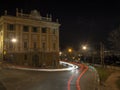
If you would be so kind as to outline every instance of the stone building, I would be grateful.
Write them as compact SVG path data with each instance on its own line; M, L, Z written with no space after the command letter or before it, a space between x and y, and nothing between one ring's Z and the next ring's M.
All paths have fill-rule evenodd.
M0 56L2 61L12 63L21 65L40 66L56 66L58 65L59 57L59 29L60 25L58 22L58 20L54 21L52 19L51 15L46 15L46 17L42 17L38 11L36 10L32 10L30 14L24 14L22 9L19 13L19 11L20 10L16 9L16 14L15 16L11 16L7 14L7 11L5 11L5 14L0 17Z

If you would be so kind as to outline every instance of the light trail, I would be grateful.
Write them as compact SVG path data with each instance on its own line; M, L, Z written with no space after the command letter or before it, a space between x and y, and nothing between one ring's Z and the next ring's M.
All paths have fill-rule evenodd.
M81 78L88 69L88 66L80 65L82 70L83 70L79 76L76 81L76 84L77 90L81 90L80 85L80 80ZM85 67L85 68L84 69L84 67Z
M78 66L67 62L60 61L60 64L67 64L68 66L68 68L54 69L38 69L32 68L28 68L17 66L9 66L9 68L22 70L26 70L37 71L52 71L50 72L55 71L70 71L78 68Z

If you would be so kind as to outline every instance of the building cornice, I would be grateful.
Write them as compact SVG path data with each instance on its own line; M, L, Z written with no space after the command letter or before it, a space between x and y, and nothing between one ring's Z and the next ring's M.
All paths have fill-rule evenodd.
M45 26L50 27L58 27L61 25L59 23L55 22L45 21L32 19L19 17L11 16L5 15L7 16L4 16L0 17L4 19L4 22L9 22L7 21L12 22L14 21L14 23L19 24L32 25L30 26L34 25L39 26L41 25L47 27Z

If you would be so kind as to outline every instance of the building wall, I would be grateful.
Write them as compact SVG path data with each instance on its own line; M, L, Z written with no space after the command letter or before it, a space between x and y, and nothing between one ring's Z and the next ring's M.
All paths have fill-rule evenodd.
M40 20L32 19L28 17L28 18L21 17L17 16L10 16L6 15L1 17L2 21L2 29L4 33L3 34L3 38L0 34L0 41L2 44L2 37L3 39L3 48L2 54L4 51L6 52L4 56L4 60L8 61L9 62L22 65L39 66L54 66L58 64L59 56L58 58L59 48L59 28L60 24L56 22ZM14 42L10 41L14 38L18 41ZM28 30L28 33L27 31L23 31L23 29L27 30L25 27L27 26ZM46 28L46 32L45 33L41 32L44 31L43 28ZM34 32L36 31L36 27L38 32ZM34 27L34 31L33 33L33 29ZM2 45L0 45L1 47L2 49ZM1 34L1 30L0 32Z
M58 53L51 53L37 52L38 53L32 52L28 52L24 53L7 53L5 56L5 60L10 63L22 65L31 66L37 66L41 67L46 66L55 66L55 67L59 64L58 60L59 61Z

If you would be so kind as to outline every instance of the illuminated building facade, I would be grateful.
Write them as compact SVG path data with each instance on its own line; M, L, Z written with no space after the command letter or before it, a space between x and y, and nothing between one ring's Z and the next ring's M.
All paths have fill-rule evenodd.
M56 66L58 65L59 57L59 29L60 25L57 19L56 22L52 21L52 19L51 15L47 15L46 17L42 17L38 11L36 10L32 10L30 14L24 14L22 10L19 12L17 8L16 10L16 14L15 16L11 16L7 14L7 11L5 11L5 15L1 16L0 19L0 54L3 61L21 65L36 66Z

